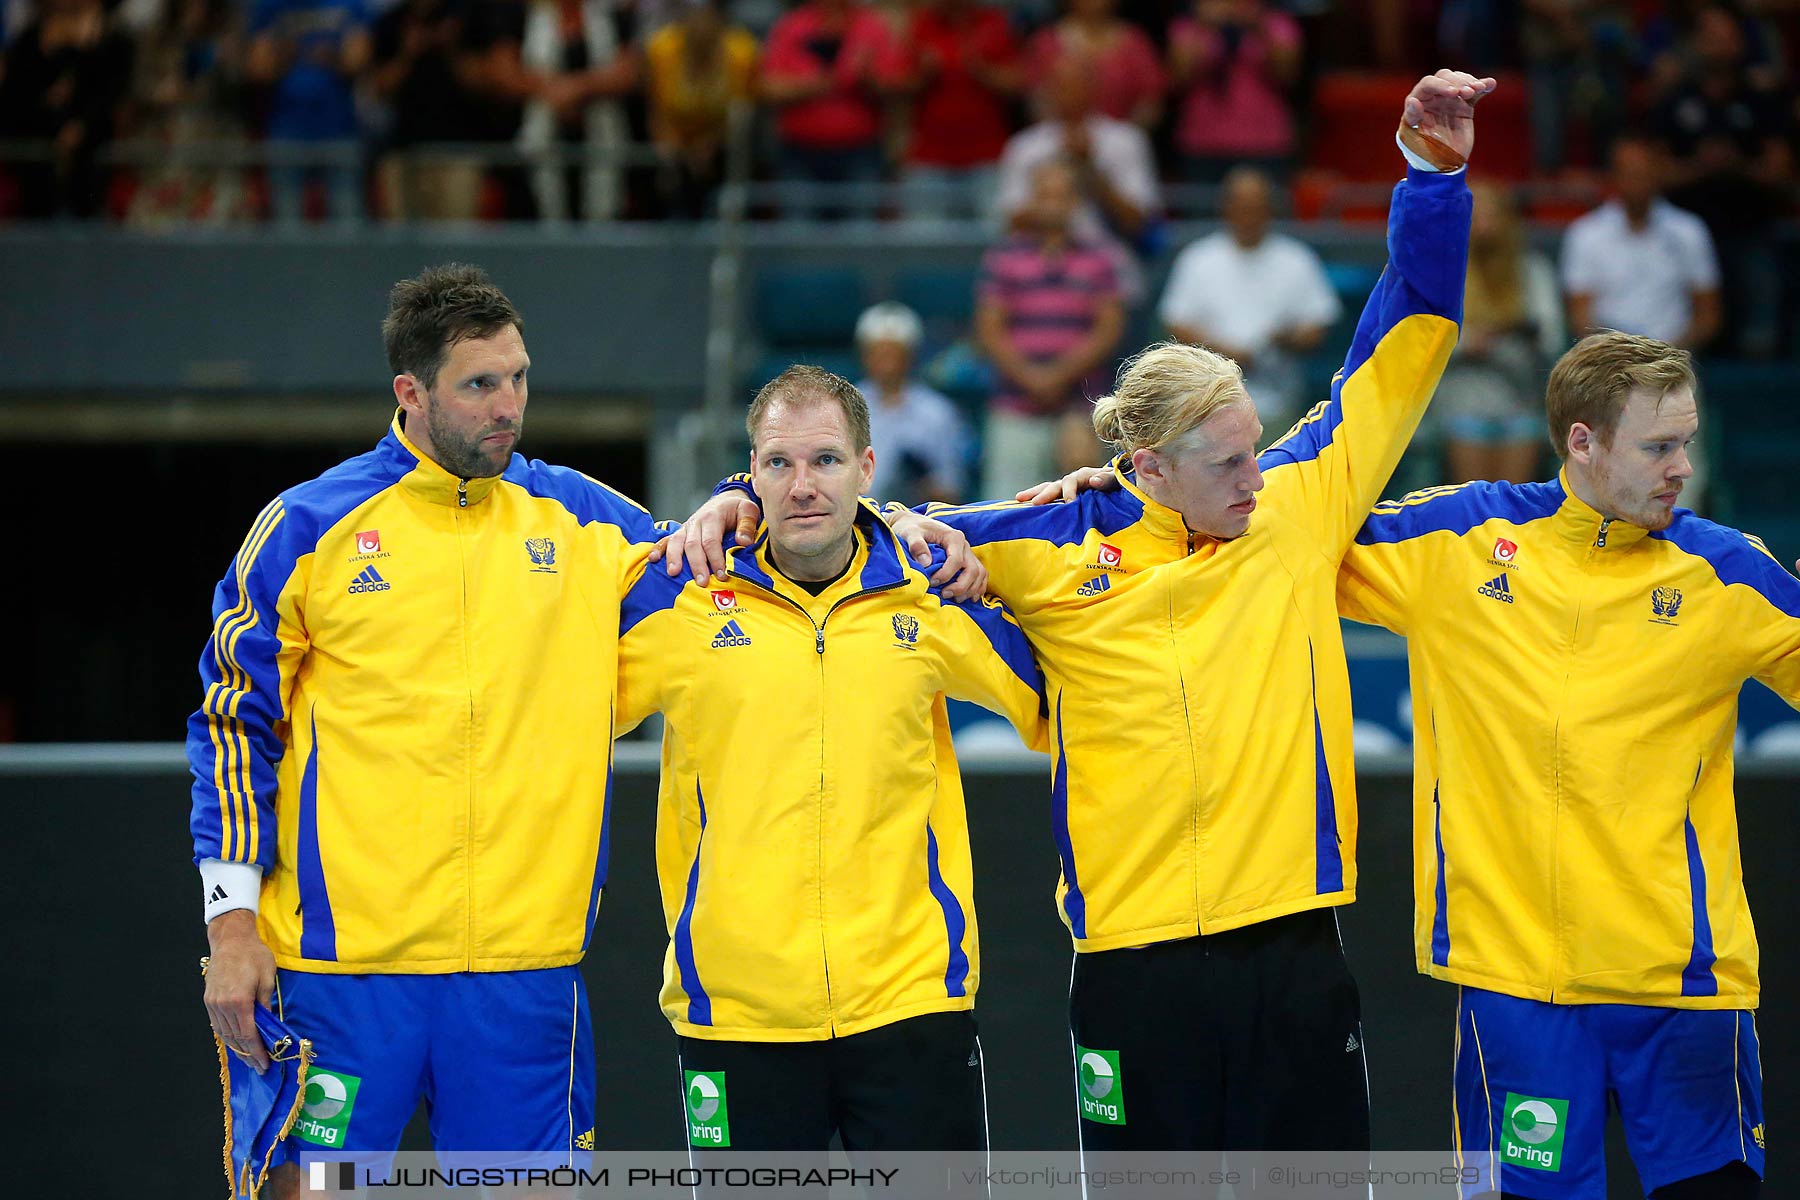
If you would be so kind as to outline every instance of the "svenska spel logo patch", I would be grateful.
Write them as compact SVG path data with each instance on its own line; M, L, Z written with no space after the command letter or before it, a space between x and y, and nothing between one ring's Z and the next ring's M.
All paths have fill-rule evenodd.
M1494 545L1493 556L1499 562L1511 562L1516 555L1519 548L1516 543L1504 538L1497 538Z
M1098 552L1098 561L1102 566L1111 567L1118 567L1122 565L1122 551L1118 548L1106 543L1101 543Z
M356 534L356 549L358 553L372 553L379 552L381 548L380 539L380 534L378 530L370 530Z
M734 590L721 589L711 591L710 594L716 610L721 612L734 611L737 607L737 599Z

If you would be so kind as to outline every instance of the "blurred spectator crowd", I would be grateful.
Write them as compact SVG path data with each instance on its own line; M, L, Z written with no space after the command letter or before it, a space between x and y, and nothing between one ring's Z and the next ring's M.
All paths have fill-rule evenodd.
M1373 279L1372 272L1325 262L1307 241L1272 228L1276 179L1262 166L1236 165L1224 176L1220 228L1185 245L1172 257L1153 310L1131 280L1137 255L1117 237L1118 224L1082 220L1101 195L1066 152L1033 165L1004 240L987 252L974 282L973 338L985 370L975 388L983 397L981 467L986 493L1004 495L1092 460L1100 451L1086 425L1091 399L1104 393L1119 355L1153 336L1206 346L1237 361L1263 426L1273 437L1325 393ZM1747 238L1672 203L1665 192L1658 146L1643 135L1627 132L1610 146L1606 201L1568 223L1553 261L1526 237L1515 187L1476 177L1462 331L1417 448L1443 460L1427 472L1436 479L1529 480L1543 467L1548 446L1542 398L1547 370L1573 339L1602 328L1648 335L1702 354L1771 359L1792 322L1782 304L1781 265L1765 226ZM958 372L937 366L939 380L954 381ZM1700 497L1705 479L1697 477L1689 494Z
M1209 345L1237 359L1271 436L1317 399L1373 279L1274 226L1283 217L1379 222L1398 159L1385 148L1403 90L1419 73L1445 64L1503 78L1483 110L1465 328L1426 438L1450 478L1524 478L1543 467L1542 374L1571 338L1599 326L1642 332L1721 357L1768 360L1794 348L1798 290L1787 283L1796 182L1798 0L799 0L0 0L0 218L96 217L145 226L258 220L682 220L715 216L726 178L745 182L752 217L988 222L994 245L958 284L967 311L880 306L854 329L812 329L773 357L843 355L869 392L898 492L939 499L1009 490L1099 455L1084 415L1125 351L1159 335ZM845 324L864 304L798 285L757 306L766 334L788 311ZM1220 217L1217 232L1180 246L1172 218Z
M726 168L734 107L748 113L744 174L778 187L764 212L832 216L847 193L808 184L901 184L880 215L924 218L1017 210L1037 162L1066 155L1084 175L1084 225L1103 223L1124 242L1155 237L1163 184L1220 185L1231 168L1254 164L1279 188L1338 158L1369 154L1338 136L1339 119L1369 71L1411 74L1440 65L1511 75L1522 174L1541 181L1604 165L1613 140L1646 133L1666 157L1677 203L1746 238L1787 212L1796 125L1787 50L1800 33L1800 0L1015 0L383 0L5 0L0 5L1 216L105 215L138 222L273 219L646 219L707 216Z

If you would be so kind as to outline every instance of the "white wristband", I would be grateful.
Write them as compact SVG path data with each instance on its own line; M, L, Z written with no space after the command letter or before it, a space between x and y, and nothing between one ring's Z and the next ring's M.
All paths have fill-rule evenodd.
M1466 170L1466 165L1453 171L1443 172L1436 166L1410 149L1396 132L1395 138L1396 144L1411 167L1422 172L1454 175Z
M204 899L204 918L207 923L225 912L237 909L248 909L253 915L257 912L263 871L258 865L203 858L199 863Z

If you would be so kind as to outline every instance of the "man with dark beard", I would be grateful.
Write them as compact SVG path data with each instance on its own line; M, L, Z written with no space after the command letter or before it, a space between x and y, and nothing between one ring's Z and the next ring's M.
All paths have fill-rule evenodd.
M595 1057L579 969L606 872L606 807L618 599L641 566L655 532L644 509L576 471L518 457L530 366L517 310L478 268L451 265L396 284L383 328L398 411L378 447L280 495L261 513L214 598L214 633L199 663L206 699L189 723L195 855L204 883L211 957L205 999L215 1031L230 1050L260 1069L268 1063L251 1007L261 1002L313 1043L315 1056L296 1122L273 1158L273 1194L298 1190L297 1152L312 1147L383 1170L421 1096L428 1099L439 1153L504 1148L513 1156L482 1165L567 1165L592 1147Z
M211 955L205 1003L222 1045L261 1071L270 1063L254 1022L259 1002L313 1042L313 1062L290 1133L271 1159L274 1195L297 1194L296 1151L311 1146L382 1171L422 1095L443 1165L566 1166L593 1149L595 1062L586 995L579 975L607 871L607 808L621 596L642 571L657 531L643 508L580 472L518 456L530 369L518 311L478 268L451 264L395 285L383 329L398 412L379 446L279 495L258 517L213 600L214 630L199 664L206 698L188 724L194 854L203 879ZM913 560L930 557L917 531L895 530ZM957 549L932 581L947 582L965 557ZM979 573L949 591L980 590Z

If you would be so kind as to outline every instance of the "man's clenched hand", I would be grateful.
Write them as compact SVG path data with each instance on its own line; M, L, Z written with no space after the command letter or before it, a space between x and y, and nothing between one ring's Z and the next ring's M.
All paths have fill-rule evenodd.
M211 950L205 977L205 1006L213 1028L228 1049L253 1066L260 1074L271 1064L254 1019L255 1004L271 1005L277 971L273 955L257 934L255 914L243 908L222 913L206 926Z
M1404 102L1400 134L1409 149L1427 159L1442 170L1453 170L1466 164L1474 144L1474 109L1477 102L1496 88L1496 79L1445 69L1423 78L1415 86Z

